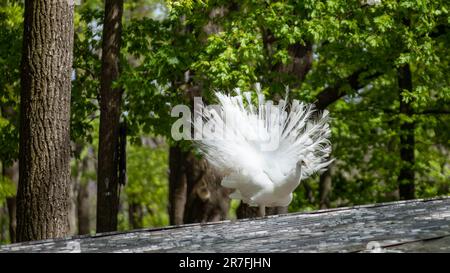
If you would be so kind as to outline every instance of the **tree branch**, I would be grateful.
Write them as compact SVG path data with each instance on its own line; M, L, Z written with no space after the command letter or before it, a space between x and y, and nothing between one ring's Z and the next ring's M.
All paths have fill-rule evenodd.
M434 31L429 34L429 37L432 38L436 38L440 36L445 35L450 32L450 27L449 27L446 25L439 25L435 27Z
M422 114L432 114L441 115L450 114L450 110L442 109L425 109L425 110L418 112L413 113L417 115Z
M363 88L365 85L359 79L361 74L368 71L366 69L359 69L352 74L346 78L339 81L336 85L326 88L317 95L316 98L317 100L315 104L318 110L323 110L333 103L348 94L345 92L340 90L344 84L348 83L353 90L357 90ZM373 79L381 75L383 73L377 72L365 79Z

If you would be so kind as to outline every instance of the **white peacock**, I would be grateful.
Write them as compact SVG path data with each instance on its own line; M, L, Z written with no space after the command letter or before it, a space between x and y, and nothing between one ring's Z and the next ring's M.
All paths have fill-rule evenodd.
M205 108L200 115L201 122L194 122L194 127L197 132L201 132L201 138L197 140L199 148L209 162L224 175L221 185L235 190L229 197L241 200L251 206L269 207L289 205L292 199L292 194L302 179L306 179L313 174L323 172L332 161L330 157L331 147L329 139L331 134L328 111L318 112L313 105L293 100L289 107L285 100L280 100L276 106L271 100L266 100L258 83L256 89L258 99L256 104L252 102L250 92L241 93L239 89L235 89L236 95L232 96L219 92L215 93L219 103L219 108ZM198 126L198 124L207 124L207 126Z

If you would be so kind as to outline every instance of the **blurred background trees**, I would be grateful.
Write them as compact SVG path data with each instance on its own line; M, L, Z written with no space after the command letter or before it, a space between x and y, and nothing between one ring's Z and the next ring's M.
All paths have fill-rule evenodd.
M450 188L449 142L450 60L450 22L448 1L385 0L379 1L310 0L306 1L254 1L137 0L124 2L120 55L120 75L112 84L112 88L122 92L119 121L126 126L126 178L121 186L116 225L119 230L255 216L255 211L227 198L228 191L220 187L220 178L198 154L188 141L174 142L170 135L170 129L175 119L170 116L171 107L178 104L192 105L194 96L202 96L204 102L215 103L211 92L216 89L230 91L236 86L249 91L255 82L260 82L265 93L275 101L285 96L285 87L290 86L289 97L315 103L320 110L326 108L331 111L333 155L336 160L329 171L301 183L289 208L271 209L268 214L298 211L406 199L448 195ZM70 234L95 233L96 223L98 146L100 135L100 92L104 1L86 0L75 6L71 115L72 165L70 196ZM0 241L11 242L14 238L14 197L17 190L17 176L20 73L24 2L7 0L0 3L0 158L3 174L0 180ZM119 154L124 145L108 147Z

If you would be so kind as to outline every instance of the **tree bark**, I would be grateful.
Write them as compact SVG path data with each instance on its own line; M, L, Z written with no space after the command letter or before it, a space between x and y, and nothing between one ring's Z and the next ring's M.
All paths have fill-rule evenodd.
M69 132L70 120L70 103L73 42L73 1L27 0L25 6L24 35L21 74L21 102L19 164L19 170L20 174L17 199L17 241L24 241L60 237L67 235L69 228L68 216L69 202L70 172L70 136Z
M321 209L325 209L330 208L330 197L332 190L332 174L333 162L324 173L320 176L319 189L319 208Z
M90 206L89 197L89 191L88 187L89 185L88 181L80 181L78 189L77 202L77 209L78 229L78 233L79 235L90 234L90 215L89 204Z
M398 69L399 101L400 99L400 114L409 119L407 120L400 119L400 149L401 167L398 179L399 195L401 200L415 199L415 170L414 172L415 158L414 152L415 146L415 137L414 133L415 129L415 123L413 120L413 109L410 101L406 102L403 98L402 91L404 90L412 92L412 77L409 64L405 64Z
M170 173L169 178L169 216L171 225L178 225L186 223L207 222L223 220L227 217L229 206L229 200L228 195L230 191L220 185L222 177L218 175L209 165L205 159L197 158L191 151L184 151L178 146L172 146L170 149L169 162Z
M78 232L81 235L86 234L90 234L91 228L91 214L90 210L91 198L92 195L89 190L89 184L95 182L90 179L86 180L81 179L78 186L77 205ZM95 163L94 159L95 155L93 147L89 146L88 149L88 154L83 158L81 168L82 173L95 172Z
M183 150L177 145L173 145L175 146L170 147L169 156L169 171L170 169L169 178L169 217L171 225L179 225L183 224L184 212L186 201L187 186L186 177L186 173L185 175L183 160L185 156Z
M82 168L82 162L79 160L84 146L80 143L72 143L72 159L74 159L75 166L71 171L71 184L69 194L70 201L69 212L69 218L70 234L76 234L78 230L78 217L77 213L78 207L78 195L83 171Z
M301 85L307 74L310 70L312 66L313 58L312 44L310 43L303 45L299 43L295 43L288 47L288 52L291 58L291 62L287 64L276 64L275 70L279 72L289 76L295 79L295 82L288 87L295 88Z
M186 173L186 179L187 191L186 193L187 199L184 212L184 223L210 222L224 220L227 218L229 206L229 190L221 186L222 176L218 175L216 171L209 165L206 159L198 158L191 152L186 155L184 159L184 166Z
M119 179L120 172L119 167L119 142L122 88L113 88L113 82L119 78L119 65L121 40L123 5L123 0L105 0L105 14L103 28L102 59L100 86L100 128L98 158L98 180L97 203L97 232L117 231L117 216L119 208L119 192L120 188Z
M7 231L5 230L9 229L6 227L8 221L4 218L7 218L6 213L7 215L6 208L4 207L0 207L0 243L2 243L6 241L7 235Z
M6 199L9 219L9 236L11 244L16 242L17 220L17 209L16 196L12 197L10 197Z
M133 202L129 202L128 206L129 212L128 210L129 216L129 223L131 228L134 229L138 229L143 227L143 223L144 213L143 207L141 204Z
M236 210L236 217L239 219L253 218L257 217L259 208L257 207L251 207L247 204L246 204L241 201L237 209Z
M90 145L87 149L88 154L82 158L81 157L84 147L84 145L80 144L75 144L75 156L77 164L76 168L76 172L72 172L73 188L73 207L73 212L75 220L74 223L75 226L74 231L76 230L78 235L90 234L91 227L90 226L90 203L91 205L90 198L92 195L89 191L89 185L92 180L83 178L83 174L87 174L95 171L95 168L93 160L94 154L93 148Z

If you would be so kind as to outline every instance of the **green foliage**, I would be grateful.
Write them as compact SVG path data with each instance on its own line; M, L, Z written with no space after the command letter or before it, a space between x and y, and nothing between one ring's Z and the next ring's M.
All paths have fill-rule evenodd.
M6 199L6 198L14 196L16 193L16 189L14 184L13 181L12 181L6 177L2 176L0 176L0 204L3 204Z
M154 147L150 147L141 145L129 145L127 152L127 184L124 190L128 204L132 203L141 205L147 212L143 220L143 226L164 226L169 224L167 211L168 201L168 147L164 145Z
M101 25L103 14L102 10L91 8L96 6L95 1L84 1L83 5L77 6L75 16L74 56L73 63L73 76L71 98L71 138L76 142L83 142L92 143L93 121L99 116L98 101L98 91L100 87L99 80L99 76L101 64L100 60L101 44Z
M17 190L13 181L11 181L8 177L2 176L0 176L0 210L3 206L4 203L5 205L6 198L11 197L13 197L16 193ZM4 165L0 164L0 168L3 168ZM1 218L1 214L0 216Z
M18 134L19 102L20 84L19 86L20 72L20 66L23 26L23 4L19 1L7 1L7 5L0 5L0 106L1 110L0 117L0 160L3 164L8 165L18 157Z

